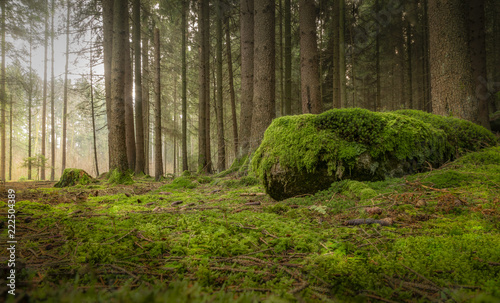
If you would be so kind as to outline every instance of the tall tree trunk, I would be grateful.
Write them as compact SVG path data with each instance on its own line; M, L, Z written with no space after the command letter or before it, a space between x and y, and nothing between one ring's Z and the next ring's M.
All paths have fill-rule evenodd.
M28 100L28 176L28 180L32 180L32 158L31 160L32 154L32 118L33 86L33 81L32 58L33 39L32 36L33 36L32 29L33 29L33 25L31 22L30 26L29 51L29 77Z
M1 57L0 86L1 119L0 123L1 131L1 140L0 163L0 179L5 181L5 177L6 151L6 134L5 130L6 126L6 120L5 113L7 100L6 99L6 69L5 65L6 57L6 41L5 43L6 26L5 22L6 16L6 1L1 1L0 5L2 10L1 14Z
M284 92L284 55L283 32L283 20L284 18L283 13L283 9L282 0L278 0L278 10L279 14L278 19L278 23L279 34L278 32L279 40L278 44L279 50L279 80L280 104L279 106L280 110L280 116L284 116L285 111ZM321 69L321 62L320 67Z
M210 80L209 71L209 47L210 43L209 38L209 4L207 0L199 0L199 15L200 47L199 96L199 150L198 165L200 171L209 172L211 171L210 139L210 135L209 131L210 127L209 120L210 122L209 93Z
M126 145L125 116L125 73L126 55L125 48L130 46L126 43L127 33L127 28L128 10L126 1L118 0L114 0L113 11L113 26L111 74L111 118L108 122L108 126L110 134L109 148L113 155L109 158L110 166L110 171L116 170L120 173L125 173L128 168Z
M430 42L428 14L427 15L428 9L428 0L422 0L423 6L424 41L424 48L423 46L424 54L423 58L424 80L424 107L427 112L432 112L433 104L432 106L431 89L431 83L430 60Z
M155 27L154 34L155 56L155 136L154 134L155 142L155 178L158 182L163 174L162 154L161 133L161 78L160 71L161 73L160 62L160 36L159 29Z
M320 96L318 61L318 55L316 31L316 7L314 1L300 0L299 5L300 42L300 61L301 67L300 71L301 77L301 95L302 113L308 113L319 114L322 110L322 102Z
M103 50L104 72L105 91L106 107L106 114L108 125L108 127L111 122L111 105L112 101L111 90L112 64L113 30L113 15L114 0L102 0L103 38ZM109 171L111 171L111 163L112 153L111 146L108 144ZM108 143L113 139L111 137L112 133L108 130Z
M440 0L430 0L428 8L430 47L431 95L432 99L433 113L443 115L450 115L478 123L478 104L474 89L475 82L473 76L468 42L467 15L467 3L459 0L452 0L444 2Z
M340 106L343 108L347 106L346 95L346 71L345 48L345 0L338 0L339 2L339 47L339 80Z
M229 17L225 16L225 25L226 47L228 67L229 88L230 92L231 111L232 115L232 125L234 145L234 153L235 159L238 155L238 134L237 123L236 104L234 87L233 76L232 58L231 49L230 28Z
M48 23L49 14L48 13L48 0L45 0L44 6L45 12L45 30L44 37L45 35L44 42L44 78L43 82L42 113L42 127L41 150L41 154L44 159L46 155L46 118L47 96L47 59L49 34ZM45 161L40 169L40 180L45 180Z
M68 80L69 58L69 37L70 15L70 10L71 4L70 0L67 0L67 4L66 27L66 52L65 75L64 81L63 104L63 121L62 144L62 154L61 175L66 167L66 159L67 141L66 143L67 135L67 118L68 96L68 84L69 86Z
M12 164L13 156L12 158L13 146L13 97L11 93L10 98L10 108L9 129L10 133L9 140L9 176L8 181L12 180Z
M251 149L256 150L263 138L264 132L275 117L275 22L274 1L270 0L254 0L254 19L259 21L254 23L254 104L252 118Z
M408 108L411 109L415 109L413 94L413 86L412 63L412 28L411 24L409 20L407 20L406 33L406 43L407 61L406 65L407 65L408 88Z
M140 7L140 0L134 0L133 3L133 41L135 65L134 64L135 79L135 113L136 135L136 149L135 147L136 154L135 173L138 174L144 173L144 137L143 120L142 116L143 112L142 98L141 59L141 30Z
M225 153L224 130L223 96L222 87L222 51L223 35L222 24L223 18L222 13L221 2L222 1L218 0L216 4L217 15L216 26L216 70L217 90L216 107L218 147L217 153L218 157L217 169L220 172L224 171L226 166L225 163Z
M181 73L182 89L182 127L182 170L187 172L188 168L187 147L187 78L186 47L188 26L186 17L188 9L188 0L183 0L182 17L181 27L182 35L182 69Z
M149 92L150 83L149 60L149 38L148 13L145 9L142 19L142 27L146 30L146 34L142 35L142 102L143 106L142 113L143 122L144 144L144 173L150 175L150 97Z
M381 81L380 60L380 32L378 27L377 26L376 40L376 44L375 48L376 48L376 81L376 94L374 110L376 111L381 109ZM375 10L376 14L378 14L380 9L379 4L379 0L375 0Z
M240 100L241 106L240 113L239 142L239 148L237 158L242 158L250 153L250 142L251 128L253 109L253 91L254 63L254 0L240 0L240 8L241 56L241 85Z
M51 167L50 180L53 181L55 180L55 163L56 153L55 148L56 144L55 135L55 86L54 63L54 55L55 51L54 46L54 42L55 30L54 26L55 4L55 0L52 0L51 3L51 93L50 97L51 107Z
M291 30L291 5L290 0L284 0L284 45L284 82L284 91L285 115L291 115L292 113L291 107L292 97L291 91L292 77L292 52L291 37L292 39Z
M334 0L333 7L333 13L332 11L333 18L332 22L333 26L333 64L332 62L333 68L333 108L341 108L340 89L340 76L339 59L340 43L339 38L340 40L339 32L340 34L339 28L340 22L339 24L340 9L339 0Z
M485 0L468 0L468 33L471 58L472 70L474 81L475 93L478 104L478 109L476 123L490 130L489 109L489 102L490 94L487 87L486 58L485 27Z
M126 138L126 144L128 167L131 171L135 171L136 153L135 138L135 134L133 102L133 78L130 42L129 21L127 16L126 25L126 33L123 39L125 39L125 85L125 116ZM128 11L128 4L127 6L127 13Z
M93 136L93 148L95 168L96 173L96 177L99 177L99 169L97 153L97 142L95 122L95 111L94 100L93 77L93 37L92 39L93 28L91 28L90 51L90 87L91 109L92 130Z

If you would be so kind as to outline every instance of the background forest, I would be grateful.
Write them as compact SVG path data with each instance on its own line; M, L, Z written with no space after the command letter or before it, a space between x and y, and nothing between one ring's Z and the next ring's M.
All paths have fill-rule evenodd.
M2 0L1 5L2 59L0 97L1 101L1 179L56 180L67 166L82 168L94 176L112 169L127 169L152 175L177 174L184 170L212 172L226 170L234 161L258 147L263 132L273 118L285 115L321 112L332 108L359 107L380 111L408 108L465 118L489 128L489 115L499 110L500 66L499 27L500 3L494 0L474 1L450 1L446 5L437 0L395 1L391 0L241 1L176 1L44 0Z

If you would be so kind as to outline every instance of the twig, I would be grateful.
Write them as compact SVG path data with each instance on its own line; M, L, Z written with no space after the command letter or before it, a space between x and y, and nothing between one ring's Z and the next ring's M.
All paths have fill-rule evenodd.
M138 229L133 228L135 229L130 230L129 232L118 239L112 242L100 244L103 245L108 245L113 244L119 241L127 236L132 233L136 231Z

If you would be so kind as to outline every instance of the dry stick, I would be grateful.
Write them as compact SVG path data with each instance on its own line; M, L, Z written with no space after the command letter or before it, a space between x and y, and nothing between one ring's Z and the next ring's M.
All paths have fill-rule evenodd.
M135 229L130 230L129 232L118 239L112 242L100 244L103 245L108 245L113 244L119 241L127 236L132 233L136 231L138 229L133 228Z

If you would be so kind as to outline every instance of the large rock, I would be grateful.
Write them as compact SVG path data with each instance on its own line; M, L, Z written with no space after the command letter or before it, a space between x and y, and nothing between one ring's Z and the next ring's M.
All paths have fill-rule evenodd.
M268 194L277 201L303 194L311 194L329 187L333 182L344 179L363 181L381 180L387 177L397 177L422 171L431 167L437 167L468 151L474 151L486 146L498 144L497 140L492 133L481 127L467 121L449 117L444 117L413 110L380 113L357 108L353 109L334 109L318 115L303 115L282 117L274 120L265 133L263 141L253 156L251 165L254 172L262 181Z

